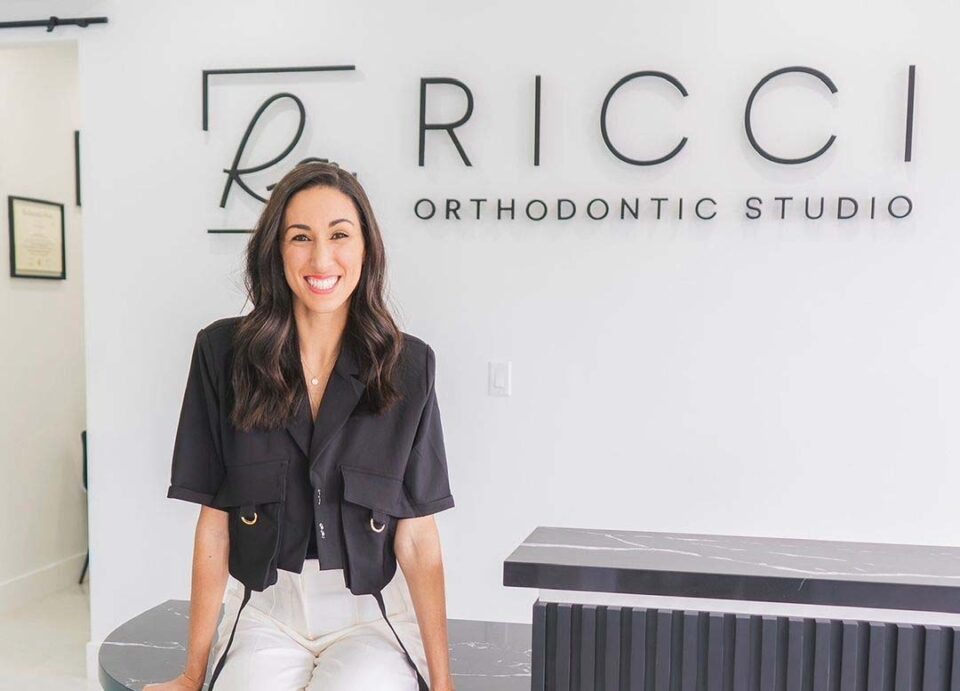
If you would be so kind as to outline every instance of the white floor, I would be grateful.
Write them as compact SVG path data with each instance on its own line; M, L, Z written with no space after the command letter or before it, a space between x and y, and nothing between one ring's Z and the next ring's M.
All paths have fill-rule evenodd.
M82 585L74 585L20 609L0 614L0 691L99 691L99 684L86 678L86 645L89 638L89 574Z

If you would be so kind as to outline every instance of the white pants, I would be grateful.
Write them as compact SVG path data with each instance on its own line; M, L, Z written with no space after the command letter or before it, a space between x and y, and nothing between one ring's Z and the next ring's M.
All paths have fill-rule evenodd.
M278 569L278 582L261 592L253 591L237 622L236 633L216 685L217 691L418 691L416 677L372 595L355 596L345 587L342 569L320 571L317 559L307 559L300 574ZM429 679L421 636L406 582L398 566L395 578L382 590L387 616L429 686ZM218 629L218 638L210 654L214 665L227 644L242 599L243 586L231 576L228 581L224 613Z

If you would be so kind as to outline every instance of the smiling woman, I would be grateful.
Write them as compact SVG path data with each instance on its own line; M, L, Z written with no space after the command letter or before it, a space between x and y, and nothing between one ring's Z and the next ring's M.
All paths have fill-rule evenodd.
M246 279L253 310L245 316L219 319L198 332L177 434L168 496L203 504L196 538L188 663L181 678L144 691L200 690L210 656L216 660L208 689L274 691L378 689L384 691L451 691L443 568L438 532L432 514L453 507L435 387L435 353L423 340L399 330L384 303L385 258L379 229L366 194L353 175L332 164L313 161L296 166L275 186L248 245ZM227 573L233 578L220 628L215 625Z
M247 249L247 288L255 307L239 327L237 339L237 365L231 375L238 399L231 418L238 429L277 429L296 414L302 367L315 376L331 366L345 340L350 341L371 371L366 395L373 411L382 411L400 397L392 378L400 356L401 338L382 296L386 259L379 227L368 198L356 177L335 164L312 161L295 166L275 187L259 219ZM310 399L315 414L320 396Z
M321 298L351 294L359 282L364 253L364 243L358 216L350 197L335 188L315 186L301 190L290 198L284 216L284 236L282 254L286 278L304 305L316 310L327 311L333 308L332 302Z

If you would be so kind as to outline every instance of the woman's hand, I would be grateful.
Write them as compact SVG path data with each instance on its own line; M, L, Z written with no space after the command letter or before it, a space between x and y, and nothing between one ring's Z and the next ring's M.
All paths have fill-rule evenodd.
M143 691L201 691L203 684L202 680L197 680L190 677L185 674L181 674L175 679L165 682L157 684L148 684L143 687Z

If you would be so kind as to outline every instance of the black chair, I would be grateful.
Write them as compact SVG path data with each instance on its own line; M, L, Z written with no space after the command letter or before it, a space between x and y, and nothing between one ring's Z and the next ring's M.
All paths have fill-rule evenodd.
M82 479L84 491L87 492L87 445L86 430L81 431L82 449ZM88 549L78 584L82 584L86 575L89 563L89 544Z

